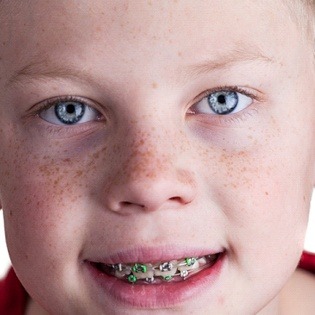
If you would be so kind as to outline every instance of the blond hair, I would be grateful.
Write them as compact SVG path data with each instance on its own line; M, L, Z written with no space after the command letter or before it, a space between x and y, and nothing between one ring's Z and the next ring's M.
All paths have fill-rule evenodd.
M289 7L291 14L292 19L296 22L298 26L301 30L306 32L306 33L310 39L315 42L315 0L283 0L284 3Z

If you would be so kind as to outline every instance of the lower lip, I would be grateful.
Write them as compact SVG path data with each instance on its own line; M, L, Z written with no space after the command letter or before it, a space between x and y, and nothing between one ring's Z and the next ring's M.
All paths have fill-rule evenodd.
M170 307L180 304L198 295L202 294L203 290L211 288L217 281L222 270L226 255L222 254L213 266L205 269L185 280L178 282L169 282L158 284L131 284L100 272L91 263L87 262L85 263L89 276L106 295L125 306L141 309L154 309Z

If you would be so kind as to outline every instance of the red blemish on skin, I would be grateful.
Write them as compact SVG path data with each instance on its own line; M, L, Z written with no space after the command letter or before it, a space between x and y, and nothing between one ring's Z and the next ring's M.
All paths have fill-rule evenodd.
M225 298L222 296L221 295L218 299L219 306L220 304L221 306L225 304Z
M158 87L158 84L155 82L152 83L152 88L155 89Z

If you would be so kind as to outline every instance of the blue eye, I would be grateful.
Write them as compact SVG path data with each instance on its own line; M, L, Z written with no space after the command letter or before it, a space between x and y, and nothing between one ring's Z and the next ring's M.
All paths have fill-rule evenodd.
M248 106L253 102L253 98L249 97L242 93L237 92L230 90L223 90L214 92L205 97L200 101L194 105L194 110L196 113L211 114L222 115L226 115L231 113L235 113L242 110Z
M83 102L76 100L59 100L54 102L49 101L49 103L52 103L51 106L41 112L38 116L46 121L58 125L74 125L79 123L83 123L98 119L100 115L97 111Z

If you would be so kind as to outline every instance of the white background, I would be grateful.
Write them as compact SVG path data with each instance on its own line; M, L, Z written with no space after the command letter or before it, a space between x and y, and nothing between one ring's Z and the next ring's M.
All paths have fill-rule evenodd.
M10 265L10 261L5 243L5 240L3 224L3 215L1 210L0 213L0 278L4 276L6 272ZM311 252L315 252L315 194L314 196L311 208L309 224L305 242L305 249Z

